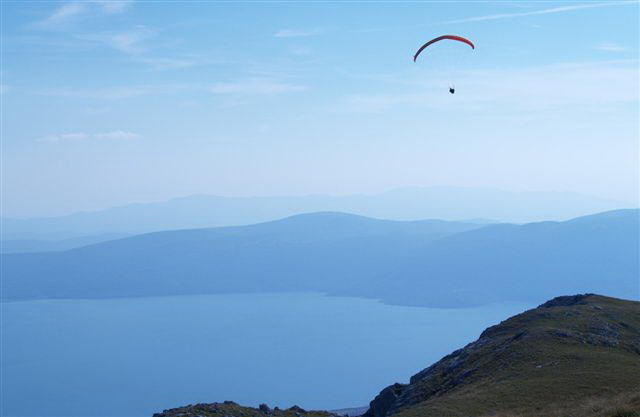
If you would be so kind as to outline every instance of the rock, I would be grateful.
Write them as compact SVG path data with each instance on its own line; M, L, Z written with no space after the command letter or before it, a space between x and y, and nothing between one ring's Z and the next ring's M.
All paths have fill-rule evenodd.
M587 293L585 294L581 294L570 296L563 296L557 297L542 304L537 308L547 308L563 306L572 306L578 304L585 304L585 299L595 294Z
M307 411L296 405L294 405L287 410L299 413L306 413Z

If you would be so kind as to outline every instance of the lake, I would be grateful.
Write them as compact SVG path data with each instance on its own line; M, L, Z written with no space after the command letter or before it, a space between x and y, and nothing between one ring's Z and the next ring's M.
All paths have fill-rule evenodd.
M264 402L271 406L288 407L295 404L308 409L334 409L366 405L384 387L394 382L406 382L409 377L452 351L476 339L485 328L533 306L521 304L497 304L465 309L439 309L385 305L374 300L327 296L311 293L247 294L89 300L48 300L2 303L2 416L149 416L154 412L191 403L232 400L245 405L255 405Z

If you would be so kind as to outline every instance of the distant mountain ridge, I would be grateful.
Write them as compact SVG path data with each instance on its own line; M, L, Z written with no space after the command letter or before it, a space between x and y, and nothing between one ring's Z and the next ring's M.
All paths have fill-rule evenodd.
M381 220L340 213L314 213L253 225L150 233L96 244L61 252L2 255L2 296L6 299L44 298L113 297L215 293L279 291L338 291L364 282L379 269L402 259L408 250L447 235L474 229L481 225L435 220L408 222Z
M625 298L637 298L639 289L639 210L618 210L561 222L545 222L520 225L482 225L434 220L405 222L381 220L339 213L315 213L254 225L151 233L96 244L62 252L2 255L2 299L130 297L245 292L281 292L308 291L375 298L393 304L457 307L508 301L536 302L549 297L549 293L594 292Z
M60 251L67 250L88 245L122 238L128 236L125 234L111 233L113 234L105 234L86 236L82 236L74 238L45 240L40 239L25 239L3 240L0 243L0 253L28 253L37 252Z
M628 207L628 204L569 192L513 192L481 187L431 187L427 188L404 188L373 195L358 195L336 196L321 195L270 197L225 197L202 195L177 198L165 202L130 205L92 212L83 212L60 217L25 219L1 218L2 240L17 239L66 238L109 233L136 234L156 231L254 224L303 213L324 211L345 212L371 217L399 220L415 220L434 218L455 221L478 218L493 219L497 222L514 222L518 223L553 219L562 220L589 214Z

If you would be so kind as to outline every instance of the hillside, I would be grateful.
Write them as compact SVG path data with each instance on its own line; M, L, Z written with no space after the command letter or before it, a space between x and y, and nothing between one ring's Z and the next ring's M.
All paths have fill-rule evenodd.
M94 236L84 236L59 240L53 239L48 240L28 239L2 240L0 243L0 253L32 253L39 252L60 251L67 250L111 240L123 238L127 236L123 234L102 234Z
M385 417L391 415L402 417L525 416L573 416L577 417L600 416L640 416L640 303L587 294L555 298L534 309L513 317L485 330L478 339L411 377L409 384L395 384L386 388L371 402L369 411L363 417Z
M364 417L519 417L640 417L640 302L623 300L590 294L557 297L536 308L510 318L484 331L478 339L414 375L408 384L394 384L386 388L372 401ZM288 416L297 417L329 415L321 412L306 412L297 408L275 411L263 406L258 410L228 402L182 407L158 413L153 417L194 417L198 416L259 417ZM393 356L403 352L391 352L384 360L385 366L393 366Z
M51 298L91 298L266 291L303 291L336 292L363 284L377 271L401 261L408 253L441 237L482 227L474 224L433 220L405 222L381 220L340 213L313 213L255 225L152 233L97 244L62 252L2 255L2 295L4 299Z
M638 210L619 210L562 222L547 222L522 225L480 225L433 220L406 222L380 220L338 213L317 213L249 226L187 230L146 234L97 244L62 252L2 255L2 298L8 300L42 298L91 298L244 292L272 292L309 291L376 298L394 304L457 307L504 301L538 302L559 293L594 292L625 298L637 298L639 282L638 241Z
M563 222L543 222L520 225L505 224L493 225L439 239L423 251L410 257L405 264L390 271L382 271L367 288L369 296L381 296L385 302L404 305L459 305L463 303L509 300L538 302L562 293L592 292L629 299L637 299L640 293L640 210L618 210L578 218Z
M553 219L562 220L598 212L629 207L629 203L615 201L569 192L512 192L492 188L472 187L415 187L392 190L378 194L366 195L362 194L339 196L322 195L255 197L225 197L209 195L197 195L177 198L161 202L134 204L90 212L81 212L59 217L22 219L5 217L0 220L3 240L20 239L66 238L109 233L136 234L168 230L216 227L253 224L309 212L347 212L370 217L400 220L418 220L432 218L459 221L474 218L494 219L505 222L527 222Z

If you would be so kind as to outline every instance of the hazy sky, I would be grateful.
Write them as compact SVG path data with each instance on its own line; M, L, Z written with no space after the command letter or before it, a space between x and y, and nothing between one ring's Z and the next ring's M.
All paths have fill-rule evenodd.
M491 186L511 190L570 190L632 202L638 202L639 2L381 2L319 1L315 2L87 1L2 1L2 178L3 216L52 215L198 193L241 195L376 192L403 186ZM413 64L412 53L426 40L445 33L467 36L477 44L475 52L460 42L440 42ZM449 82L456 83L456 95L448 94Z

